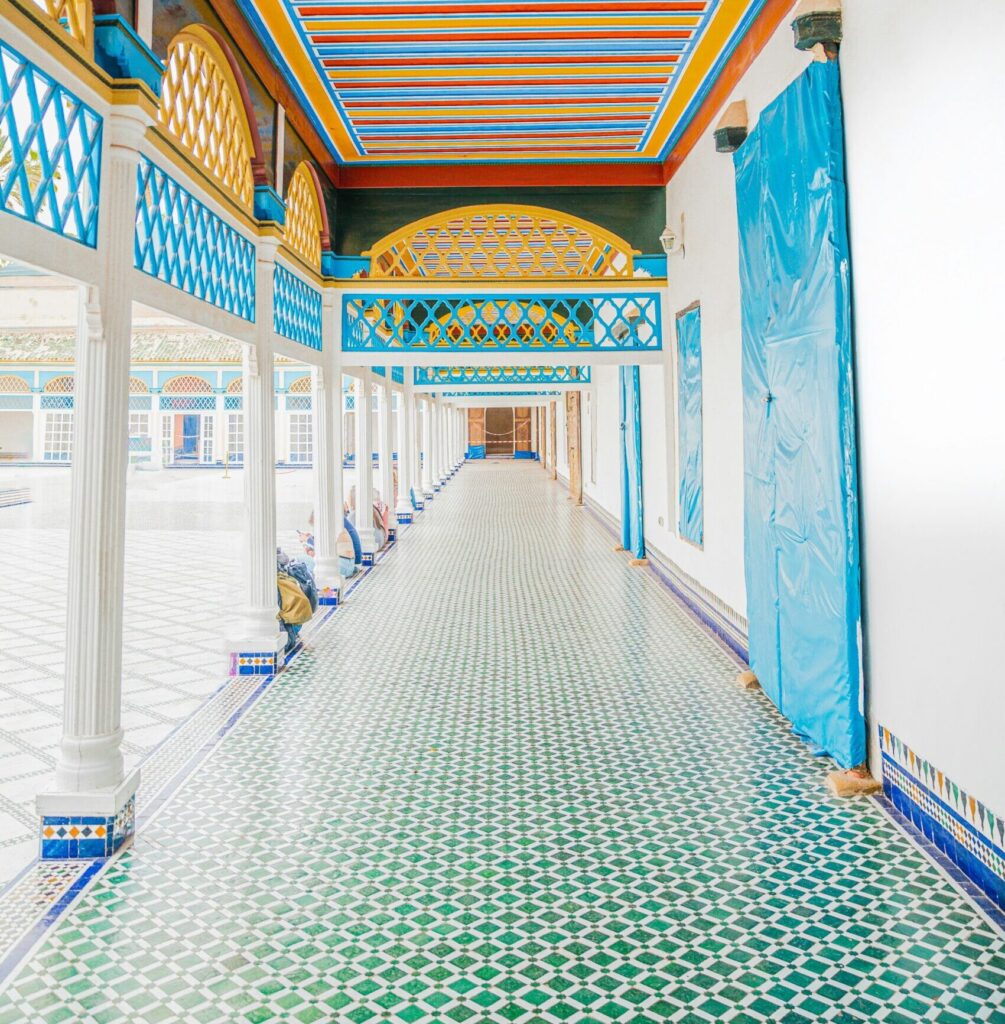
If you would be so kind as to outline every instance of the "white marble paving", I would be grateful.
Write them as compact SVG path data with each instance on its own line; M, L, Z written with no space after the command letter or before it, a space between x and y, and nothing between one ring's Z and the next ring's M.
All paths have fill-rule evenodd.
M194 711L224 681L226 668L222 642L228 617L240 595L240 533L243 483L241 471L195 470L131 471L128 494L123 670L124 751L128 765L135 763ZM48 780L59 735L62 704L70 471L66 468L0 468L0 488L29 487L32 503L0 510L0 886L34 858L36 850L34 795ZM277 470L277 508L280 546L291 553L299 550L296 529L306 527L313 485L311 470Z

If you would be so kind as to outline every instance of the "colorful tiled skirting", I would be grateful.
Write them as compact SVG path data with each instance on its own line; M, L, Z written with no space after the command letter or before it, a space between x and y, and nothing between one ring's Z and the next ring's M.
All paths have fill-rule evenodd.
M887 730L880 725L879 734L881 747L884 791L897 809L956 864L959 869L986 893L999 908L1005 909L1005 818L995 813Z

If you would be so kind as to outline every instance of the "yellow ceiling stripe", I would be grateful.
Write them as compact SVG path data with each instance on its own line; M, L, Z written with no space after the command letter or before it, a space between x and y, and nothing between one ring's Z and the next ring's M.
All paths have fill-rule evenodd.
M698 91L706 75L719 57L730 37L749 7L750 0L721 0L710 22L703 31L698 43L687 60L677 71L675 86L642 155L656 158L691 101Z

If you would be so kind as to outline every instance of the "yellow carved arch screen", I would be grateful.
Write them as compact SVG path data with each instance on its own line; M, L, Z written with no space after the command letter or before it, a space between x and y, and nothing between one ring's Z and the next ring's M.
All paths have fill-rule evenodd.
M286 205L285 238L287 245L301 256L315 269L320 269L322 251L320 235L322 228L321 212L314 180L304 164L299 164L290 180L287 192Z
M159 107L159 124L182 145L208 173L247 208L252 208L254 191L251 163L252 143L239 89L226 57L215 40L198 26L190 26L179 33L169 45Z
M34 0L35 4L63 26L71 38L86 46L88 42L91 19L91 5L89 0Z
M633 257L639 252L613 233L571 215L539 207L508 205L460 207L413 223L385 237L362 255L371 257L371 278L586 278L633 277Z

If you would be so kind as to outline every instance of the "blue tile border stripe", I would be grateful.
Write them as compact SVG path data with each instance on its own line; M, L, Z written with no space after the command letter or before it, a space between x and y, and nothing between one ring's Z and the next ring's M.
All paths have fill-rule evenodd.
M933 844L1001 910L1005 912L1005 849L993 836L1005 834L1005 820L916 753L880 724L877 728L882 754L882 778L885 795L898 812Z

